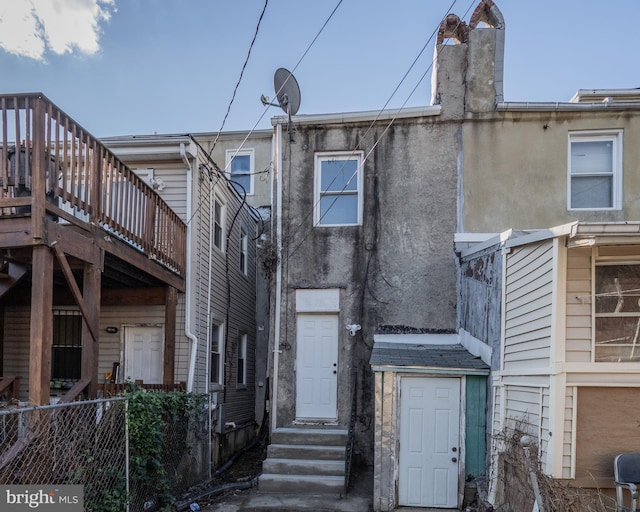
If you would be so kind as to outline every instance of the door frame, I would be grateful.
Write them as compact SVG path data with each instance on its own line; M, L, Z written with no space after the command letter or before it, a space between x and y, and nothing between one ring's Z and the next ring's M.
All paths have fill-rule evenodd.
M397 406L395 417L395 430L397 434L397 454L394 466L394 472L396 476L395 488L396 492L395 502L399 507L400 469L401 416L401 400L402 380L405 378L447 378L459 380L460 384L458 429L459 453L457 484L457 503L455 507L459 508L462 504L464 494L465 476L465 464L466 450L465 446L466 404L466 375L453 373L425 373L401 372L397 373L396 388L395 394ZM443 507L442 510L452 510Z

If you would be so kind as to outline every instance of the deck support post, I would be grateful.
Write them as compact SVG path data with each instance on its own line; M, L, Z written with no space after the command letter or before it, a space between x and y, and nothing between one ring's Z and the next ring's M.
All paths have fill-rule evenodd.
M82 379L90 381L87 391L89 399L95 398L97 394L99 359L99 339L93 336L99 332L101 289L101 270L99 266L91 263L84 263L83 296L86 315L82 324Z
M177 297L177 290L170 285L165 288L165 320L164 343L164 357L163 380L163 384L168 385L174 384L175 374L175 349L176 327Z
M52 346L53 316L52 308L53 302L53 255L49 247L42 245L33 247L31 306L29 362L29 405L48 405L50 401L51 362Z

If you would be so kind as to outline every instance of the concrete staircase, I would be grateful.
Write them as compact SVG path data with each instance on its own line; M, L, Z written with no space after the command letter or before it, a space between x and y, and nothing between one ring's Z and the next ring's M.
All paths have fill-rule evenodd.
M271 443L267 449L267 457L263 464L263 473L259 479L259 489L262 492L296 494L334 494L343 492L345 475L345 449L347 438L347 430L333 429L280 428L271 434Z

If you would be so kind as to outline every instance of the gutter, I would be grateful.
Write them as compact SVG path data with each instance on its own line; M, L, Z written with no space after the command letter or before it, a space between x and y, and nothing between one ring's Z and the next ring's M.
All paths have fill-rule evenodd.
M609 101L607 102L583 102L579 103L563 102L498 102L496 105L496 111L604 111L611 111L640 110L640 101Z
M191 312L192 308L191 301L191 264L192 226L187 222L186 275L185 317L185 334L191 341L191 347L187 383L187 392L193 392L193 386L197 352L198 340L191 330ZM186 155L186 148L184 143L180 143L180 154L187 168L187 190L186 207L187 215L191 215L192 203L192 194L193 172L189 161Z
M277 425L278 385L279 346L281 315L282 281L282 188L282 150L281 146L282 140L282 124L278 123L276 126L276 132L275 137L278 144L274 144L277 152L276 159L276 171L279 173L276 182L277 186L276 195L277 206L276 207L276 239L277 257L275 303L275 318L273 347L273 368L271 401L272 407L271 421L272 420L271 430L275 432Z

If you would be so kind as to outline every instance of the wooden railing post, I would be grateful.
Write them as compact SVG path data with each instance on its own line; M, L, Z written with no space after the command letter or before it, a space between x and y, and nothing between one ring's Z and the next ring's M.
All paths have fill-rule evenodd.
M25 162L30 159L32 164L31 199L32 232L35 239L43 239L45 235L45 205L46 187L45 170L46 166L45 143L45 107L43 99L39 97L34 99L33 130L32 138L33 144L33 150L30 158L28 146L25 149ZM19 141L16 141L16 150L19 154Z

